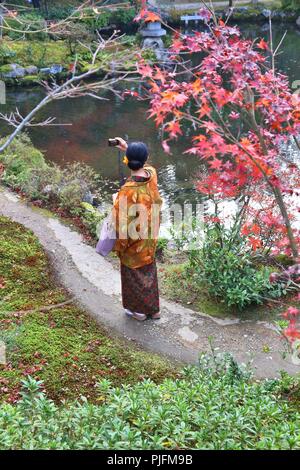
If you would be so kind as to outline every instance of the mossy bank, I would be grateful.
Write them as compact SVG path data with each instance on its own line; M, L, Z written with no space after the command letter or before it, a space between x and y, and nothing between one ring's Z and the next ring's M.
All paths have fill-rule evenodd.
M55 284L47 257L35 236L28 230L4 217L0 217L0 340L6 344L7 365L0 365L0 400L16 401L19 397L21 380L29 375L44 381L44 385L48 395L57 401L64 399L74 399L84 395L93 400L97 399L96 383L102 378L107 378L116 385L136 382L147 377L159 382L167 376L171 377L177 375L175 368L156 355L144 353L124 341L113 338L83 311L72 302L65 304L70 298L69 294Z

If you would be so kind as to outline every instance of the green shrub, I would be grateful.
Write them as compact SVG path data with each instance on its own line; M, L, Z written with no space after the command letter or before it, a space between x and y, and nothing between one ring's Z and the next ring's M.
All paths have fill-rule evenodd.
M12 62L16 54L9 46L2 41L1 43L0 50L0 65L3 65L8 64Z
M281 0L282 5L283 9L294 10L296 11L300 10L300 0Z
M78 49L83 49L82 45L79 42L90 43L95 39L94 35L91 31L86 25L78 22L71 22L66 24L63 30L59 35L55 35L56 39L64 39L68 45L69 49L69 55L75 55Z
M210 295L217 298L228 306L233 306L241 309L253 303L260 304L270 298L276 298L286 293L286 284L270 283L269 277L274 268L266 266L260 265L254 260L253 253L247 245L245 238L241 237L232 238L231 232L216 226L207 228L202 248L198 251L192 251L189 256L190 258L190 265L192 274L198 283L203 285L207 288Z
M115 24L121 27L127 26L128 24L132 22L136 15L136 12L134 8L122 8L112 11L106 10L97 15L92 9L86 10L84 18L79 20L93 30L100 29L105 27L111 24Z
M0 160L3 164L5 169L2 176L4 183L10 186L14 189L19 189L23 187L30 176L31 171L38 168L42 170L47 167L42 153L37 149L33 147L29 138L25 133L18 138L14 140L11 144L0 156Z
M110 22L110 20L112 16L112 12L110 11L105 11L102 13L98 15L96 15L92 9L86 9L84 17L81 19L79 21L87 26L94 31L94 30L102 28L108 26Z
M60 206L65 209L69 210L71 213L79 207L87 194L92 191L95 193L100 183L100 177L92 168L87 165L77 162L67 165L62 171L62 177L57 190L59 194Z
M252 382L231 357L215 357L201 356L199 367L189 367L184 370L181 379L166 379L159 385L148 379L132 386L113 387L108 379L103 379L98 385L99 405L90 404L84 397L79 401L58 406L41 392L42 383L30 378L24 379L22 398L16 406L5 404L0 405L0 449L127 449L211 449L215 450L278 449L300 449L300 415L291 402L282 398L283 390L295 386L293 379L285 377L283 383L279 380L266 380L260 383Z
M4 34L8 35L12 40L18 40L26 38L28 40L40 40L42 41L47 40L48 36L46 32L42 31L45 27L45 21L43 17L33 11L32 13L23 13L16 18L11 18L5 19L4 28Z
M56 20L62 20L70 16L74 10L74 6L68 5L64 6L64 5L57 6L57 5L52 6L52 4L48 9L47 19Z
M78 162L69 164L63 169L54 164L46 162L42 153L33 146L28 136L24 134L12 142L12 143L0 156L0 163L4 165L4 170L2 174L2 181L9 186L15 189L22 191L29 199L34 201L38 200L43 201L51 206L59 207L66 211L73 216L81 217L84 224L90 231L94 237L97 231L97 227L102 217L96 209L82 205L82 203L91 193L99 199L103 196L100 191L101 179L99 175L89 166Z
M81 204L82 210L81 215L81 219L83 223L88 230L91 235L95 238L99 238L99 234L101 223L104 217L104 215L100 213L97 209L90 204L88 203L82 202Z
M60 184L62 179L62 171L57 165L53 164L47 164L40 166L32 166L28 172L20 187L23 193L31 200L39 200L46 201L52 204L57 204L59 200L57 188Z
M112 21L114 23L126 25L134 20L135 16L136 16L136 12L134 8L130 8L128 9L119 9L113 14Z

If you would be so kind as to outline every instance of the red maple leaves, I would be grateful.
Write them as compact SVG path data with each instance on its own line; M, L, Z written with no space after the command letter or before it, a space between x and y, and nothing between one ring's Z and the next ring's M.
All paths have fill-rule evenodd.
M273 236L279 251L290 252L286 223L274 205L272 210L267 210L266 198L271 187L274 194L277 190L284 196L294 194L300 179L299 167L295 165L282 165L281 158L282 145L286 145L290 138L300 133L300 97L290 91L287 77L266 67L266 58L263 54L270 46L263 40L254 42L242 38L238 29L226 25L222 21L211 27L210 32L197 32L192 36L175 34L171 45L172 59L177 65L176 71L161 70L142 62L139 67L142 77L148 80L150 90L151 106L149 116L154 118L157 126L162 126L165 134L163 145L165 151L170 152L169 142L181 136L188 123L192 127L192 144L186 152L197 155L205 162L207 171L196 184L198 190L209 195L216 195L220 198L237 198L242 192L250 195L255 204L260 206L259 211L248 211L248 222L253 229L248 234L249 242L254 250L264 247L265 239L270 239L270 231L276 231L278 236ZM202 58L200 63L188 66L185 61L187 54L191 54L200 52ZM276 223L268 223L272 218L276 219ZM186 70L187 76L183 75L182 70ZM296 240L298 235L295 230L294 235Z
M141 5L142 3L142 7L141 10L137 16L135 17L134 21L137 22L143 21L148 22L152 22L161 21L161 19L159 15L155 13L148 10L146 0L142 0Z

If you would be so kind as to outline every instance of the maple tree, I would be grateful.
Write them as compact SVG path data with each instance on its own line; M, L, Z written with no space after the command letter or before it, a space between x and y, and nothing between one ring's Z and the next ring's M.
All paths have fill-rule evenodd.
M283 314L283 316L287 321L288 319L288 325L286 329L284 329L283 334L292 344L295 340L300 340L300 332L298 328L297 327L297 318L300 314L300 310L298 308L290 306Z
M239 214L241 218L239 226L240 234L247 237L252 249L268 253L271 249L274 254L283 253L293 257L295 262L299 261L299 230L292 225L296 214L300 213L299 202L300 173L299 164L289 158L290 145L293 140L295 148L300 150L299 136L300 130L300 95L291 93L287 77L275 69L275 59L282 40L274 51L270 20L270 46L263 38L253 41L242 38L240 30L217 18L213 10L206 8L199 12L207 26L207 31L194 31L192 36L175 32L170 50L174 68L171 72L140 60L139 71L142 78L148 82L147 90L150 89L150 115L164 134L162 145L166 153L171 153L170 143L184 134L187 124L193 131L191 144L186 153L195 154L204 162L203 169L196 183L196 188L215 202L231 198L244 202ZM300 310L289 306L282 316L290 322L283 333L291 344L300 339L300 333L297 321L300 316ZM141 19L147 19L147 10L145 6ZM294 280L297 289L299 276ZM197 61L193 61L193 55L199 56ZM298 269L300 264L295 264L292 269Z
M239 30L216 18L213 12L204 9L202 15L207 24L207 31L195 31L192 36L174 33L171 49L172 60L176 65L172 71L149 65L142 59L139 64L139 71L142 77L149 82L151 105L150 115L164 132L163 147L166 152L170 152L170 142L183 134L184 130L189 123L193 130L192 142L186 153L198 155L205 164L205 170L196 184L197 189L202 193L215 199L239 198L241 194L249 196L252 202L244 213L245 222L241 227L242 233L248 237L253 249L264 248L264 241L271 237L278 251L298 258L299 231L292 227L293 211L299 210L286 198L299 195L298 190L300 178L298 165L283 156L283 150L293 136L298 147L297 135L300 131L300 102L299 95L291 93L287 77L275 70L275 51L262 39L253 41L242 38ZM144 6L138 19L146 20L150 14ZM190 59L195 53L202 58L196 62Z
M161 21L161 19L159 15L149 10L147 6L147 0L142 0L139 2L141 8L139 14L136 16L135 21L138 22L142 20L146 22L150 22Z

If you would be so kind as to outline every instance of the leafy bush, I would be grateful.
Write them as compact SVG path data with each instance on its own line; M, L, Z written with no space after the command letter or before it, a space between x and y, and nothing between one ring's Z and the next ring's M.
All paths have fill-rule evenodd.
M14 140L9 147L0 156L0 160L3 164L5 169L2 175L2 181L14 189L18 189L25 185L31 173L32 169L37 169L38 167L41 171L47 168L43 155L39 150L33 147L28 136L24 134L19 138Z
M16 54L11 48L2 41L1 43L0 50L0 65L4 65L12 62L12 61Z
M58 38L66 40L67 44L68 44L69 50L70 55L74 55L78 50L83 48L80 42L91 43L95 39L94 35L88 27L84 24L77 22L71 22L66 24L62 32L53 36L57 39Z
M100 182L100 178L94 170L87 165L77 162L67 165L62 171L62 177L58 187L54 188L58 192L61 207L62 207L71 211L77 207L84 201L86 196L90 194L91 191L95 192Z
M115 24L121 27L129 26L127 25L132 22L136 15L135 8L127 8L121 9L113 11L106 10L97 15L92 9L86 11L84 18L79 21L89 26L93 30L100 29L105 27L111 24Z
M168 239L164 238L159 238L157 244L156 252L158 256L163 256L165 250L167 249L168 243L169 242Z
M206 235L201 250L190 252L190 265L192 269L192 274L200 284L201 283L207 287L210 295L218 298L228 306L234 306L241 309L253 303L260 304L269 298L276 298L286 293L286 284L271 283L269 279L271 272L275 270L267 266L259 265L254 259L253 254L246 245L246 240L242 237L236 237L232 240L232 233L216 226L206 228Z
M284 384L279 380L267 380L260 383L252 382L231 357L222 358L202 356L199 367L189 367L184 370L181 379L165 379L159 386L150 380L145 380L133 386L112 387L110 380L104 379L98 385L100 406L91 404L84 397L79 401L58 406L41 392L42 383L30 378L24 380L22 398L15 406L3 403L0 407L0 449L137 449L235 449L239 450L252 449L300 449L300 415L290 402L282 398L282 385L291 387L293 380L284 377Z
M105 215L101 213L94 207L91 204L83 202L81 205L82 209L81 214L81 219L83 223L88 230L91 235L95 238L99 238L100 233L100 225Z
M300 10L300 0L283 0L281 1L283 9L292 10L296 11Z
M56 20L62 20L69 17L72 13L74 10L74 6L69 5L63 6L65 5L58 5L60 6L55 5L51 5L48 9L47 19Z
M131 8L127 9L119 9L115 12L113 17L112 20L118 24L123 24L125 25L133 21L136 15L136 12L134 8Z
M69 164L63 169L54 164L46 162L42 153L33 146L28 136L24 134L15 139L9 147L0 156L0 161L3 165L2 180L7 185L24 193L30 200L43 202L55 207L59 207L66 211L72 216L80 217L85 225L94 237L97 233L97 227L102 218L101 214L90 205L84 205L83 202L91 199L95 196L99 199L102 197L99 189L101 181L100 176L89 166L78 162Z
M45 27L45 21L43 17L33 11L32 13L24 13L20 15L16 18L11 18L5 19L4 29L4 33L14 40L24 39L24 37L28 40L40 40L42 41L47 40L48 36L46 32L42 31ZM33 33L31 32L36 31ZM30 31L30 33L27 32Z

